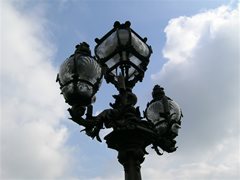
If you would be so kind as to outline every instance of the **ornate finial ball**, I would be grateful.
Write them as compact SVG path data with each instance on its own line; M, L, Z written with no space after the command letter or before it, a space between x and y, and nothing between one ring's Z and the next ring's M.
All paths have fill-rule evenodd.
M126 21L125 24L126 27L130 27L131 24L130 21Z
M114 26L114 28L118 28L120 26L120 22L119 21L115 21Z
M98 45L100 42L101 41L97 38L95 38L95 41Z
M75 46L76 48L75 53L79 53L91 56L91 52L90 47L86 42L83 42Z
M153 99L157 99L161 98L165 95L164 88L159 85L155 85L153 89L152 94Z
M164 88L159 85L155 85L153 89L154 90L159 89L164 90Z

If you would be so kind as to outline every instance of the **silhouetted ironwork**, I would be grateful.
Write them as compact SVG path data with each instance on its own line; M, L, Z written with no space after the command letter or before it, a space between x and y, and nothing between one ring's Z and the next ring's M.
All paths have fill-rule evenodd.
M88 44L84 42L76 46L76 51L61 65L57 80L59 82L62 93L67 103L72 107L68 109L71 116L70 119L79 125L85 127L84 130L88 136L102 142L99 133L102 128L111 128L114 130L104 138L109 148L114 149L118 151L118 160L124 167L126 180L141 180L140 165L144 160L144 155L148 154L145 149L147 146L151 145L158 155L162 155L161 150L170 153L177 150L175 138L178 134L179 127L180 129L182 113L180 108L177 103L165 95L164 88L158 85L155 85L152 92L153 99L148 103L142 117L138 107L135 107L137 101L137 97L131 90L137 82L143 79L152 51L150 46L146 44L147 38L142 38L134 31L130 27L131 23L127 21L126 23L122 24L115 22L113 29L100 39L96 39L95 57L91 57L91 52ZM115 102L110 104L110 108L103 111L98 116L92 116L93 108L92 104L95 100L95 96L101 84L103 76L108 83L112 83L117 89L119 94L113 95Z

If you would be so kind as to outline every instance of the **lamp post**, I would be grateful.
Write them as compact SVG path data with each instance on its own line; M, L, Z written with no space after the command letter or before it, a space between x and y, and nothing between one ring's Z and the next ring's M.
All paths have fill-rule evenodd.
M138 81L142 81L152 52L151 46L147 44L147 38L142 38L134 31L130 27L130 22L128 21L123 24L115 22L112 30L100 39L96 39L95 56L91 56L91 52L88 44L84 42L77 45L74 54L64 61L60 68L57 80L59 82L61 91L66 101L72 107L68 109L73 121L83 127L87 135L101 142L99 135L100 130L104 127L113 129L113 131L104 137L109 148L113 149L118 151L118 161L123 165L125 172L125 180L141 180L140 166L144 159L144 155L147 154L145 148L151 144L158 155L162 155L159 149L170 153L176 151L176 141L174 140L178 133L181 123L182 112L177 103L165 95L164 89L160 85L155 85L152 92L153 99L148 103L142 117L138 107L134 107L137 102L137 98L132 89ZM93 108L92 103L94 102L95 96L101 84L103 76L107 83L111 83L118 89L119 95L113 95L115 102L110 104L111 108L105 110L96 116L92 115Z

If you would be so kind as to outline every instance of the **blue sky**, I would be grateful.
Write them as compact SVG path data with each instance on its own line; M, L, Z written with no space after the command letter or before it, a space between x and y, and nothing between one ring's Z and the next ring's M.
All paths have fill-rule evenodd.
M179 148L175 153L158 156L148 147L149 154L142 166L142 173L143 179L157 180L162 179L240 179L239 171L239 113L240 101L239 92L240 88L239 5L237 1L218 0L212 1L196 1L192 0L176 1L153 1L142 0L120 1L106 0L102 1L64 0L9 0L1 0L1 124L1 167L0 175L1 179L57 179L108 180L123 179L123 169L117 161L117 152L107 148L106 143L100 143L79 132L81 128L69 120L66 105L55 80L60 64L74 52L75 45L83 41L89 42L92 52L95 45L94 38L100 38L113 27L113 23L117 20L123 23L127 20L131 21L131 27L143 37L147 37L153 51L148 68L143 81L135 86L134 91L138 97L138 104L144 111L147 102L151 100L151 89L156 84L162 84L165 88L166 94L178 102L183 109L184 117L181 131L177 139ZM103 82L94 105L94 112L97 113L109 107L109 103L113 101L112 95L117 93L113 85ZM103 130L102 136L108 132Z

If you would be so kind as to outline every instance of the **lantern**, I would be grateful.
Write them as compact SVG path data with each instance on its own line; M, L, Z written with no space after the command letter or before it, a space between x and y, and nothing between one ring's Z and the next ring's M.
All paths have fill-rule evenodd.
M61 91L66 101L70 105L79 105L86 106L90 105L94 98L95 93L97 92L101 84L102 76L103 76L101 67L95 59L91 55L88 43L83 42L79 45L77 45L75 53L65 60L61 66L57 79L58 83L59 81Z
M142 81L143 77L148 65L150 56L152 52L151 47L146 44L147 38L142 38L134 31L130 27L130 23L128 20L125 24L121 24L117 21L114 25L114 28L106 34L103 38L95 40L97 44L95 48L95 54L97 58L101 64L104 68L105 72L104 76L107 82L114 84L118 89L119 87L118 77L120 76L124 77L124 80L127 88L132 89L137 81Z
M153 90L152 97L153 95L153 100L148 104L146 109L145 112L145 117L146 117L148 121L152 122L159 135L163 135L172 136L169 138L175 138L178 134L178 129L180 128L182 113L180 106L174 101L166 96L165 97L164 89L158 85L156 85Z

